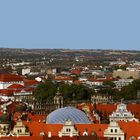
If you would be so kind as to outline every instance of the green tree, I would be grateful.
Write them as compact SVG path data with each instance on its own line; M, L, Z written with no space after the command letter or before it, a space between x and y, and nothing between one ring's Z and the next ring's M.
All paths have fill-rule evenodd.
M94 94L94 90L86 87L82 85L78 85L74 84L70 85L68 84L64 84L60 86L60 90L62 94L64 97L64 99L71 100L77 100L75 101L80 100L90 100L91 95Z
M17 112L22 112L26 110L26 106L25 106L21 104L19 104L16 109Z
M34 95L36 98L37 99L40 101L46 101L51 102L53 100L53 96L54 97L57 90L56 84L55 84L51 81L45 81L45 83L43 83L37 86L37 87L34 92Z
M115 83L114 83L111 81L105 81L104 80L103 85L113 87L111 88L115 87Z
M140 90L140 79L136 80L135 80L130 84L129 85L122 88L121 91L118 92L115 96L116 100L117 99L125 98L123 99L128 100L137 99L137 91Z

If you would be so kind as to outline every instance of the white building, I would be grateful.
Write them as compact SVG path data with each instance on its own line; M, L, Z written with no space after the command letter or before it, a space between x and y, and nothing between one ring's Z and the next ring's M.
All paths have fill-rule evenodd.
M127 109L126 104L121 103L117 105L117 107L116 111L112 113L109 117L110 122L113 121L133 121L133 120L138 122L138 119L135 118L133 114L129 111Z
M66 136L70 136L71 137L80 135L79 134L79 133L75 128L73 122L71 120L67 120L67 122L66 120L62 129L61 129L58 135L60 136L58 137Z
M29 68L26 68L22 69L22 75L25 75L30 73L31 71L31 69Z
M121 129L117 122L110 122L109 126L108 127L104 132L104 137L105 137L109 138L113 140L125 140L125 133L124 133L122 129L121 131Z
M116 88L120 90L121 88L128 85L132 83L134 79L118 79L120 80L114 81Z

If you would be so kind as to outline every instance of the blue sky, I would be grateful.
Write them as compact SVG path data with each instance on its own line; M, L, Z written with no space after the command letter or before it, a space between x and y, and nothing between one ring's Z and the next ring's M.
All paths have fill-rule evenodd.
M78 49L113 49L136 50L140 50L140 0L0 0L0 47L13 48L55 48Z

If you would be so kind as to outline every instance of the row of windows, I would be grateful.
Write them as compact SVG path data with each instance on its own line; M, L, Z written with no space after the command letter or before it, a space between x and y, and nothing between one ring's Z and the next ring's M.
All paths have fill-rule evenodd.
M68 128L67 127L66 132L70 132L71 130L72 129Z
M117 133L118 132L117 129L110 129L111 134L112 133L114 132ZM114 130L115 131L113 131L113 130Z
M20 129L17 130L18 133L22 133L22 130Z

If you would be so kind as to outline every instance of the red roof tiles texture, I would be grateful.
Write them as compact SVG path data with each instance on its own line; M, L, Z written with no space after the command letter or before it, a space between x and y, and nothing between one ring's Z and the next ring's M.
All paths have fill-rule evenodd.
M23 78L21 76L13 74L0 74L0 80L1 82L5 82L18 81L23 81Z

